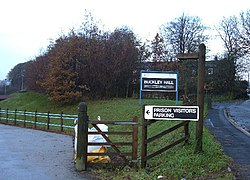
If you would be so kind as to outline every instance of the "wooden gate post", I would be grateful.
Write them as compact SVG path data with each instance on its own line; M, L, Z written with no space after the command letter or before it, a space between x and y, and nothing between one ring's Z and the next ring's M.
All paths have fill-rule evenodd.
M137 160L138 144L138 118L136 115L133 119L133 123L134 122L137 124L133 125L133 131L132 142L133 140L132 145L132 166L135 167L137 166Z
M77 143L76 162L76 167L77 171L83 171L87 170L87 155L88 137L88 120L87 111L87 107L86 103L82 102L78 104L78 120L77 139Z
M141 152L141 168L145 168L146 166L146 162L145 158L147 155L147 145L146 141L147 137L147 119L146 121L144 117L145 105L143 105L142 111L143 115L142 124L142 137Z
M197 96L197 103L199 107L199 119L197 123L196 124L196 140L195 153L198 153L202 151L202 141L203 127L203 123L204 105L204 93L205 69L205 56L206 48L204 44L201 44L199 47L199 53L198 58L199 56L198 65L198 77Z

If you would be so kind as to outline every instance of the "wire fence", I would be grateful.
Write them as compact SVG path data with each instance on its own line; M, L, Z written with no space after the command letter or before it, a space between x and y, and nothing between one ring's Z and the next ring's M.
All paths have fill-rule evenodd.
M48 111L49 112L38 112L36 111L32 112L24 110L17 110L1 109L0 107L0 123L6 124L9 125L20 126L29 128L40 129L55 131L65 132L69 132L69 133L74 131L74 121L78 116L74 114L65 114L62 112L58 114L52 113Z

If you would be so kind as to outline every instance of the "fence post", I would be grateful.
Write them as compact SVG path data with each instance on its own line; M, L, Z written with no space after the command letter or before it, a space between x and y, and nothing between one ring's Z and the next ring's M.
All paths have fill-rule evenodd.
M141 168L145 168L146 166L146 160L144 159L147 155L147 146L146 142L147 136L147 119L146 121L144 117L145 105L143 105L142 112L143 110L142 114L143 112L142 127L142 138L141 153Z
M63 131L63 112L61 112L60 123L61 124L60 129L62 133Z
M16 126L16 122L17 114L16 116L17 112L17 109L15 109L14 120L14 126Z
M77 139L77 143L76 162L76 167L77 171L83 171L87 170L87 154L88 136L88 119L87 110L87 106L85 102L81 102L78 106L78 120Z
M37 109L35 112L35 118L34 122L35 120L34 125L34 129L36 129L37 119Z
M136 115L133 119L133 122L137 123L133 125L133 133L132 142L133 140L132 149L132 166L135 167L136 167L137 160L138 144L138 118Z
M26 127L26 110L24 110L24 122L23 126Z
M6 124L8 124L8 109L7 107L6 114Z
M48 111L47 120L47 130L49 130L50 122L50 114L49 116L50 112L51 111Z

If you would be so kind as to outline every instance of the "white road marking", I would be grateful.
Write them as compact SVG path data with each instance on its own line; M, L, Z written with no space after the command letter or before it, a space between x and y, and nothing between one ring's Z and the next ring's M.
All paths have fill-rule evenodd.
M212 119L207 119L210 123L213 128L215 127L211 120Z

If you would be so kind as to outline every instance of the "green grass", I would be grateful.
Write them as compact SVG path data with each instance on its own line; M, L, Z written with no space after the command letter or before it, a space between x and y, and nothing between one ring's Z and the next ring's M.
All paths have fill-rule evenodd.
M37 110L40 112L47 112L49 111L55 113L59 113L63 111L65 113L72 113L76 114L77 113L77 109L76 105L66 106L62 106L59 104L49 100L45 95L31 92L27 92L25 93L19 93L13 94L11 98L3 101L0 101L0 108L4 109L8 108L9 109L16 110L14 109L22 110L33 111Z
M112 170L100 168L93 169L93 171L99 174L102 179L123 179L156 179L160 175L164 176L168 179L180 179L183 177L187 179L193 179L199 177L204 177L208 179L233 179L233 176L225 170L227 167L230 160L223 152L221 146L215 140L205 127L204 129L203 138L203 152L199 154L194 154L195 142L195 122L190 122L190 137L189 144L185 146L181 145L178 145L156 157L149 160L146 169L133 169L120 167ZM138 99L113 99L111 100L103 100L87 101L88 109L88 114L91 120L97 119L97 116L101 116L101 120L132 120L133 116L138 116L141 122L142 116L142 110ZM77 114L77 104L68 106L64 106L48 100L46 96L40 94L27 92L29 93L22 93L14 94L12 98L4 101L0 101L0 108L4 109L8 108L13 110L17 109L22 110L45 112L49 111L53 113L58 113L62 112L72 114ZM181 131L177 131L149 144L148 151L152 152L166 145L183 132ZM152 136L159 132L172 126L179 122L173 121L159 121L149 126L148 137ZM153 105L175 105L175 101L163 100L155 99L157 100L143 100L143 103ZM124 130L125 126L109 126L109 130ZM140 154L140 140L141 130L139 129L139 148L138 157ZM125 140L121 137L111 137L115 140Z

